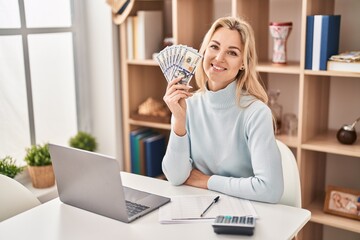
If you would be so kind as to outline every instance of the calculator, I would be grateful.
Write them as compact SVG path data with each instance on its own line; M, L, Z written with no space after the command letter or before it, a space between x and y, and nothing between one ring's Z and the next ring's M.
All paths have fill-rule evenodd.
M219 215L221 216L217 216L215 220L212 224L215 233L220 234L229 234L248 235L253 235L255 227L255 223L256 223L255 217L251 216L227 216Z

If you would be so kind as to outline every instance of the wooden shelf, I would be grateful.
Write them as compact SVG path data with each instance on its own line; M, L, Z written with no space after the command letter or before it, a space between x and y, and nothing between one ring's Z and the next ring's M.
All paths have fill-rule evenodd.
M332 130L328 131L328 132L318 135L302 144L301 143L301 148L303 149L316 151L328 153L337 154L355 157L360 157L360 147L359 140L352 145L345 145L338 142L336 138L336 131Z
M130 65L149 66L155 66L159 67L158 63L154 60L152 59L148 59L146 60L127 60L127 63Z
M171 129L171 125L170 124L162 123L158 123L145 121L141 121L137 120L129 119L129 124L137 126L140 126L153 128L169 130Z
M359 233L360 233L360 221L347 218L334 215L323 212L323 207L324 201L317 199L317 200L311 203L307 208L311 213L311 222L317 223L337 228L354 232Z
M341 77L351 77L358 78L360 77L360 73L351 72L339 71L321 71L305 70L304 73L306 75L324 76Z
M289 62L286 64L274 64L270 62L259 62L259 64L256 69L257 69L258 72L275 73L290 74L300 74L300 64L297 62Z
M276 135L276 138L281 141L288 146L293 148L297 148L298 146L298 138L297 136L283 135Z

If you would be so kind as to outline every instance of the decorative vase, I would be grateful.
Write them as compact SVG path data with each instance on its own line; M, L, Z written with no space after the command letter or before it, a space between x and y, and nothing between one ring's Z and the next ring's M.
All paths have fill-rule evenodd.
M351 145L352 144L357 140L357 135L356 131L355 126L360 119L360 117L359 117L351 124L346 124L341 127L338 131L336 136L338 141L343 144Z
M287 61L286 56L286 42L291 31L292 27L292 22L271 22L269 26L269 29L274 41L273 51L272 62L278 64L286 64Z
M32 182L33 187L36 188L47 188L53 186L55 183L55 178L54 174L53 167L52 165L49 165L45 166L28 166L29 175L30 175Z

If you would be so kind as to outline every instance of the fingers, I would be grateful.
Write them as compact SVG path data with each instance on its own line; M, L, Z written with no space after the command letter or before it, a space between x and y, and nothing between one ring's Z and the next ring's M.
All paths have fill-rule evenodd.
M180 89L187 90L187 91L193 87L189 85L179 84L179 83L182 79L182 77L179 77L174 79L168 83L167 90L172 89Z
M173 102L177 102L181 99L185 98L185 99L193 95L193 94L188 91L193 87L189 86L190 85L176 84L182 79L180 78L176 78L169 82L165 95L164 95L163 99L166 103Z

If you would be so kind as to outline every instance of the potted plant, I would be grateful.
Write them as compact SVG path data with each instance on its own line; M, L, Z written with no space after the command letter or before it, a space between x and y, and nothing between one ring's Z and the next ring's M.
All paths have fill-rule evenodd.
M17 174L21 173L24 169L24 167L17 166L15 162L15 159L10 156L5 156L5 157L0 159L0 174L6 175L7 176L11 178L14 178Z
M71 147L85 150L90 151L92 152L96 150L97 146L97 144L96 140L91 134L81 131L79 131L74 137L70 138L69 143L69 144Z
M52 165L48 144L42 145L33 145L29 148L25 149L27 153L25 157L26 164L27 162L29 174L32 180L32 185L36 188L45 188L53 186L55 183L55 178Z

